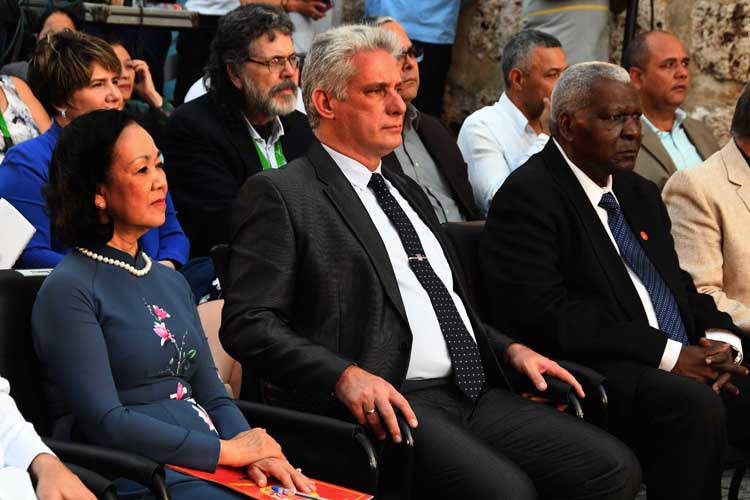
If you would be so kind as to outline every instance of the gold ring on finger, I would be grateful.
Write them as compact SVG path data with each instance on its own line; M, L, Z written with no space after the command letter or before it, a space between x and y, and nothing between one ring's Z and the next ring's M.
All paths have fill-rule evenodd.
M365 413L369 415L371 414L373 414L377 411L376 410L375 408L371 408L373 409L365 410Z

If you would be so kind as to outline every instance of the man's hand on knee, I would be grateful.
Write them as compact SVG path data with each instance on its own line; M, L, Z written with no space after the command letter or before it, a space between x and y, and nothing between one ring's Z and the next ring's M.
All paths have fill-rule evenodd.
M417 427L417 418L407 400L388 382L352 364L344 370L335 387L335 393L337 397L352 413L360 425L366 425L370 427L377 438L382 440L386 438L386 429L394 441L398 443L402 440L395 412L394 407L400 410L409 425L413 428Z

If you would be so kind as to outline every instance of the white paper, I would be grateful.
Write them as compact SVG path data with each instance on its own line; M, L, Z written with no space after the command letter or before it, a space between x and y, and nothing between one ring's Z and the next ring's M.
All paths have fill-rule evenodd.
M36 231L33 225L5 199L0 198L0 269L11 269L22 252Z

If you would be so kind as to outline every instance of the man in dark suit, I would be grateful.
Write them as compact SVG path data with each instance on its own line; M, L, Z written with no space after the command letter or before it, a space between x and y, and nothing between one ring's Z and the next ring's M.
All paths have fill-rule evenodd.
M747 394L735 398L737 386L748 383L744 376L733 382L731 376L748 374L742 365L740 333L727 314L718 312L711 297L697 293L688 274L680 269L670 233L670 223L656 185L631 172L641 143L640 102L626 70L603 62L574 65L559 79L552 96L551 124L553 139L505 182L494 199L480 245L480 264L485 277L496 326L502 325L540 351L589 364L609 378L611 428L635 449L643 466L650 499L711 499L720 497L720 475L728 434L739 442L747 439ZM719 392L728 393L724 402Z
M379 439L402 440L393 409L400 410L416 436L415 460L420 494L443 498L598 498L633 498L640 482L639 466L629 449L604 432L546 406L519 397L507 389L500 358L545 390L542 374L563 379L582 391L573 377L555 363L480 322L470 307L430 204L413 180L391 173L380 159L400 144L405 105L397 92L401 79L396 59L402 50L396 38L385 30L366 26L346 26L318 35L309 53L303 74L305 106L317 139L306 155L281 170L254 175L243 187L233 212L231 250L220 338L228 353L281 389L272 398L322 413L353 416L361 425L368 425Z
M183 229L191 241L192 257L207 255L213 245L228 242L231 206L245 180L250 176L265 169L280 167L305 153L313 138L306 116L295 110L299 61L294 51L291 35L293 26L287 14L271 6L258 4L239 7L222 18L212 45L208 71L209 93L178 108L168 123L164 141L165 166L172 195Z
M454 138L439 120L418 110L412 102L418 95L420 84L419 62L423 55L422 50L412 43L403 27L391 17L381 16L366 19L366 23L391 31L398 37L402 47L402 54L399 60L402 78L399 93L407 106L402 133L403 141L394 151L383 158L384 165L394 172L407 176L420 185L431 204L440 222L458 222L483 218L475 203L467 171L467 167Z

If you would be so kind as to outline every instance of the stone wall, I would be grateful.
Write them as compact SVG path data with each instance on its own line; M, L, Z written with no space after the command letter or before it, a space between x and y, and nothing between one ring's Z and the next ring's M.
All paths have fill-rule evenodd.
M654 28L672 31L682 40L692 57L692 89L684 107L694 117L705 120L714 130L718 138L725 142L735 102L750 73L750 2L721 0L654 0L653 24ZM508 38L520 28L521 0L481 0L464 9L460 18L458 39L454 51L454 61L446 94L446 120L455 131L468 113L480 107L494 102L502 91L503 83L500 74L501 50ZM610 51L612 62L619 62L622 45L625 13L612 18ZM639 0L638 30L650 29L652 17L650 0Z
M653 0L653 17L651 10L651 0L639 0L638 30L651 28L652 16L654 28L672 31L682 40L692 57L692 89L684 107L695 118L702 119L712 127L720 141L725 141L735 102L750 72L750 1L712 0ZM476 0L461 11L457 36L445 99L445 120L456 132L466 116L480 107L493 103L499 96L503 87L500 66L502 48L512 34L520 29L521 0ZM625 13L612 17L610 48L612 62L619 62L622 45ZM350 21L359 20L364 10L362 0L345 0L343 19Z

